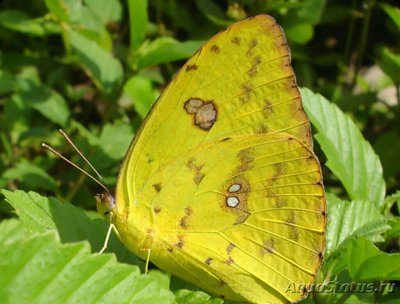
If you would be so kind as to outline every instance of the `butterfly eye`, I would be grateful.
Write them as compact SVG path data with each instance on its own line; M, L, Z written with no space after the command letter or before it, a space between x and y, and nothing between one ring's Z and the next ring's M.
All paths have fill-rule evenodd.
M96 205L97 209L100 214L106 215L111 212L111 211L115 206L115 200L113 196L109 193L100 193L102 194L97 194L95 197L96 201Z

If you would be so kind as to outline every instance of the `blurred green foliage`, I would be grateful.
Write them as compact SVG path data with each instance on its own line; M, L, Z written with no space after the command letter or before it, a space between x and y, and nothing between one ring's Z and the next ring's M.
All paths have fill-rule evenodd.
M399 264L400 206L400 160L400 10L396 1L357 0L347 1L305 0L241 0L193 0L53 0L37 1L5 0L0 6L0 188L38 192L45 196L54 196L65 202L70 201L84 210L93 210L95 205L93 195L102 190L77 170L42 149L41 142L45 141L85 169L89 168L57 132L60 127L64 130L103 176L105 183L112 189L115 185L119 167L130 142L153 103L183 63L209 38L233 22L263 12L271 15L283 26L292 53L293 63L299 85L325 96L330 102L308 90L302 90L306 110L316 131L316 150L323 168L329 210L327 253L317 281L322 283L335 277L342 282L365 280L374 282L400 280L400 270L389 265ZM310 303L393 303L400 298L400 291L375 294L316 294L304 301ZM44 217L35 208L37 200L47 200L24 192L3 192L27 228L32 228L20 211L28 208L35 216ZM56 222L53 216L47 224L57 230L62 244L87 239L92 246L92 251L97 251L106 227L97 223L100 241L91 234L72 233L70 238L62 237L70 222L52 226ZM220 303L204 294L187 293L181 290L172 295L165 293L170 302L185 303ZM9 232L19 225L6 219L14 216L9 204L0 203L1 233ZM115 252L119 261L142 265L127 253L115 239L110 251ZM91 225L85 213L77 209L64 212L84 222L85 227ZM52 237L37 236L39 246L56 242ZM19 248L0 238L1 247L10 245L10 252ZM165 286L163 279L155 278L158 284ZM20 242L22 236L12 236Z

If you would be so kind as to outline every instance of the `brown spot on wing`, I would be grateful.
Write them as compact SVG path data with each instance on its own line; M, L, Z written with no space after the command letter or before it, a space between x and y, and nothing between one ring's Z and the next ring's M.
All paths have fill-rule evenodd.
M189 216L193 213L193 209L189 206L185 208L185 213L188 217Z
M214 45L211 46L211 52L219 53L218 52L220 51L220 47L219 46L214 44Z
M254 155L254 151L250 148L249 148L241 150L237 155L238 160L239 158L239 163L240 163L236 170L237 172L241 172L249 170L251 167L251 163L253 162L255 158Z
M187 113L193 115L194 125L200 128L200 129L208 131L213 126L217 119L217 109L215 104L213 100L205 101L199 98L189 98L184 104L184 108Z
M200 107L204 105L204 103L206 102L199 98L190 98L184 103L184 107L187 113L190 114L194 114L198 111Z
M186 72L194 71L198 69L198 66L195 64L190 64L186 66Z
M260 56L256 56L253 61L253 62L252 66L248 72L248 74L250 77L254 77L257 73L257 68L258 66L261 62L261 58Z
M275 200L275 205L277 208L281 208L287 206L288 204L285 198L281 197L276 197Z
M224 262L229 265L230 265L235 263L234 259L230 256L229 256L227 260Z
M182 217L179 224L181 228L186 229L187 229L187 217L183 217L183 219Z
M250 83L246 83L244 84L243 84L241 88L242 88L242 92L239 98L240 98L241 102L243 103L247 103L251 98L250 94L253 88L251 84Z
M264 134L268 132L268 129L265 124L259 123L261 124L257 124L255 127L255 133L260 134Z
M299 239L299 234L298 230L294 227L291 227L290 232L289 238L297 242Z
M153 208L153 209L156 214L160 213L161 211L161 207L157 207L159 206Z
M177 243L174 244L175 246L179 248L183 248L184 246L184 237L182 235L178 235L178 239Z
M287 219L286 220L286 221L288 224L293 225L295 224L297 220L296 221L296 216L294 212L292 211L291 211Z
M289 238L295 241L298 241L299 239L299 233L295 226L296 222L297 222L296 215L293 211L291 211L287 219L286 218L286 223L291 226L290 231Z
M185 216L184 216L180 219L180 223L179 224L181 228L186 229L188 228L188 220L191 215L193 212L192 208L189 206L190 207L186 207L184 211L185 212Z
M238 45L239 47L241 39L238 37L236 36L232 38L231 42L234 44Z
M262 254L270 254L274 253L276 249L275 248L275 240L271 238L270 238L266 240L265 240L263 245L262 248Z
M210 265L212 263L213 259L214 258L209 257L205 260L205 264Z
M258 41L256 39L252 39L250 42L248 51L247 51L246 55L248 56L252 56L254 48L258 45Z
M265 117L269 117L270 115L274 113L273 105L272 102L266 99L264 99L265 104L264 109L264 115Z
M216 120L217 116L217 112L215 106L212 102L203 105L195 115L195 124L204 130L208 130L212 127Z
M205 175L200 172L196 172L194 177L193 179L196 185L199 185L204 177Z
M282 163L277 163L273 165L273 166L274 172L275 170L273 177L271 177L275 179L285 174L285 165Z
M230 255L233 250L235 247L236 246L232 243L229 243L229 244L226 249L227 254Z
M156 183L158 184L154 184L152 185L156 192L160 192L162 188L161 183Z
M192 160L189 160L186 166L191 170L194 174L193 180L196 185L199 185L204 177L206 175L200 171L204 166L204 164L197 165L195 162L195 159L190 159Z

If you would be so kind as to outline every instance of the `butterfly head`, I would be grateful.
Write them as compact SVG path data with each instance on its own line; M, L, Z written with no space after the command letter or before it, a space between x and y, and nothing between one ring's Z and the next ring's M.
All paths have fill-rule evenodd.
M96 206L98 213L100 213L102 215L106 215L112 211L112 210L115 206L115 198L108 192L105 192L98 194L95 196L96 200Z

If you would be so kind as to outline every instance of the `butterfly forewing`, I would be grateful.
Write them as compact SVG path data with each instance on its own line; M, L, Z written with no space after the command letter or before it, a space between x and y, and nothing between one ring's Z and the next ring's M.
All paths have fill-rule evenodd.
M290 61L290 56L282 30L271 17L264 15L248 19L233 25L210 40L187 62L157 102L127 154L120 172L116 194L117 204L112 216L122 241L133 251L145 259L147 250L151 249L151 261L160 267L213 293L235 300L245 300L257 303L284 303L301 299L305 294L286 291L290 283L307 284L313 282L323 254L325 239L325 201L319 164L311 149L309 123L303 110Z

